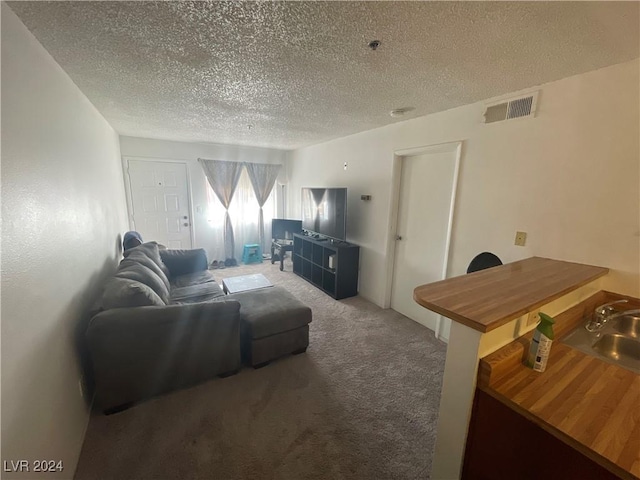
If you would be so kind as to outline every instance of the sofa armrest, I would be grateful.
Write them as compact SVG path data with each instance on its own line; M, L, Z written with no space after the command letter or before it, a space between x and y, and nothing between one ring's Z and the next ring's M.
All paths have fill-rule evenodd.
M154 306L112 309L101 312L91 320L86 333L88 346L91 356L95 380L95 405L103 410L138 401L157 394L197 383L225 373L237 371L240 367L239 303L235 301L222 301L182 305Z
M168 269L172 278L182 275L202 271L208 269L208 261L205 249L199 249L176 249L160 250L160 256L163 262Z

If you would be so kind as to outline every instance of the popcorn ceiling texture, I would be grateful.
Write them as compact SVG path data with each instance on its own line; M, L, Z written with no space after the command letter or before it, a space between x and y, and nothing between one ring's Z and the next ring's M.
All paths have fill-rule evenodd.
M121 135L292 149L400 121L389 116L389 110L412 106L416 109L400 120L436 112L636 58L639 54L639 2L8 2L16 14ZM366 44L376 38L383 44L374 52Z

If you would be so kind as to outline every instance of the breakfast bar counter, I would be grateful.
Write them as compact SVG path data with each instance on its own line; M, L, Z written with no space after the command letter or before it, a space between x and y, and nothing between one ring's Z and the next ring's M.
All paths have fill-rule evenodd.
M420 286L414 290L414 300L419 304L452 320L484 333L491 331L526 313L531 311L607 274L607 268L537 257L533 257L497 267Z

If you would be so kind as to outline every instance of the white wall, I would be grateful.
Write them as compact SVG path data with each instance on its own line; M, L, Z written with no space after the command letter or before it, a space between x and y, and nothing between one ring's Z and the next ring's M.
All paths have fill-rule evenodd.
M640 242L639 61L635 60L542 85L536 117L486 125L480 123L485 106L482 102L403 122L294 151L289 154L290 216L299 216L299 191L302 186L345 186L349 188L348 240L361 245L360 294L383 306L384 296L392 181L393 151L460 140L464 141L451 249L449 276L463 275L468 264L477 253L487 250L496 253L505 263L532 256L539 256L609 267L612 271L603 284L605 289L640 296ZM527 245L519 248L513 245L516 230L528 232ZM372 194L372 201L362 202L360 194Z
M215 235L207 220L206 214L207 198L207 180L197 159L202 158L214 160L279 164L286 164L286 151L274 149L228 145L194 143L170 141L121 136L120 141L123 159L126 168L127 158L158 160L182 161L187 164L191 186L191 217L193 221L194 248L205 248L210 259L219 258L224 258L224 246L220 237ZM286 183L286 171L284 167L275 186ZM282 211L279 205L278 212Z
M79 388L80 368L78 346L88 310L120 258L119 235L127 226L118 135L7 6L2 2L2 322L2 461L50 459L64 461L64 472L43 474L42 478L72 478L88 421L88 407L82 399ZM40 478L32 472L16 478Z

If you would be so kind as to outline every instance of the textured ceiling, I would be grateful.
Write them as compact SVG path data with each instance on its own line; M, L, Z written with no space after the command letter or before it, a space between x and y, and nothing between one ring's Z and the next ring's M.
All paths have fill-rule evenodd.
M8 2L12 9L120 134L174 140L225 143L292 149L454 107L639 57L639 2L94 2L86 2ZM402 107L416 107L402 119L391 118L388 111ZM375 38L383 42L376 51L369 50L367 43Z

